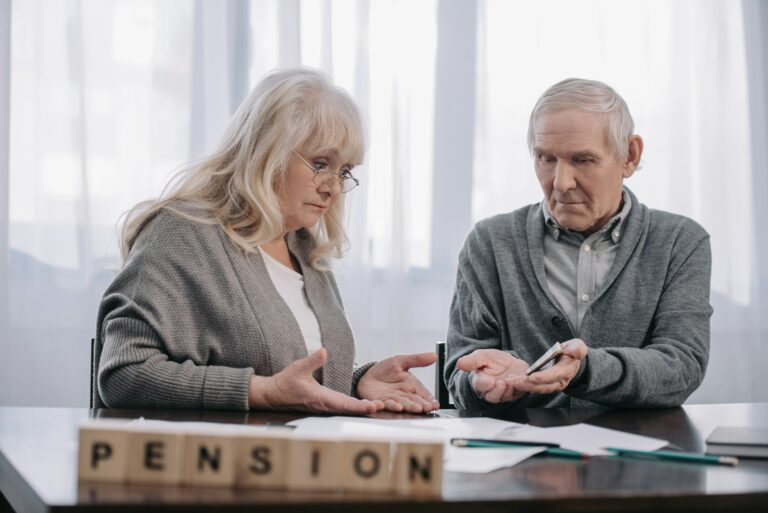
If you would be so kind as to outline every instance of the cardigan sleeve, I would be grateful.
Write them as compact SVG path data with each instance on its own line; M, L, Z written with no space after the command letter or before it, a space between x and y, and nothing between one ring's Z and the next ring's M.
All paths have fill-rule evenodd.
M97 343L103 343L97 379L98 391L105 405L112 408L170 408L247 410L250 377L255 373L252 367L238 368L208 364L211 354L215 353L217 342L206 325L226 317L212 315L211 311L227 307L217 303L216 283L221 271L212 255L215 251L215 237L210 237L211 227L190 222L162 212L144 228L131 252L129 260L108 289L100 305Z
M576 384L566 390L569 395L610 406L665 407L681 405L702 382L708 362L710 334L709 320L713 310L709 303L711 262L710 238L701 227L690 221L687 228L682 230L673 248L663 291L659 299L645 345L639 348L621 347L619 343L612 347L589 349L585 371Z
M449 325L447 337L444 379L456 405L464 409L479 409L487 412L502 411L519 406L526 401L526 397L510 402L498 404L490 403L479 397L472 387L470 373L458 369L457 363L460 358L479 349L493 349L502 350L502 324L494 315L493 302L501 301L495 297L500 293L495 263L489 241L482 235L482 226L478 225L469 235L460 253L456 284L449 315ZM506 351L518 359L520 357L515 351Z

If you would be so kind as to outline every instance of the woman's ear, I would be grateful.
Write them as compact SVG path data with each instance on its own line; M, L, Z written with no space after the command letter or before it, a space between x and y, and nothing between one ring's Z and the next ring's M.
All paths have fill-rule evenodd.
M627 161L625 162L622 174L624 178L628 178L632 176L639 166L643 150L644 144L642 138L638 135L634 135L630 137L629 144Z

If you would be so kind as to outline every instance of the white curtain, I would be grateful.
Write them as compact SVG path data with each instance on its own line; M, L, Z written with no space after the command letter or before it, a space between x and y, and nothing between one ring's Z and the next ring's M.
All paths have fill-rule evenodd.
M567 75L600 79L614 86L627 100L646 143L644 168L627 183L646 204L693 217L711 232L714 259L712 360L706 381L691 402L768 400L759 377L766 350L768 280L759 263L768 253L760 228L768 219L765 159L766 134L764 6L755 0L534 2L422 0L43 0L0 2L0 116L0 164L0 405L87 405L90 338L94 335L97 303L119 264L115 228L120 215L138 201L158 195L176 167L212 148L245 93L271 68L301 64L323 69L356 98L368 121L369 144L360 187L348 195L350 252L336 270L362 362L399 352L429 350L445 336L458 250L473 221L539 200L540 194L525 145L526 119L539 93ZM432 369L418 373L431 387Z

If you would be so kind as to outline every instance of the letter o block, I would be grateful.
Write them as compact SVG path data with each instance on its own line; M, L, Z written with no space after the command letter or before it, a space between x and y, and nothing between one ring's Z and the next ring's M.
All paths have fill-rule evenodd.
M344 473L343 488L349 491L374 493L392 491L394 487L391 471L390 443L381 441L352 441L343 443L343 454L340 465Z

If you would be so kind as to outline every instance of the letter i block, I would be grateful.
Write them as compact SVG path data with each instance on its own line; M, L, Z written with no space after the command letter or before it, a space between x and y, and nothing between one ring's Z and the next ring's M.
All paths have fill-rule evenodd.
M182 480L185 449L183 433L176 430L154 428L131 434L129 441L128 481L133 483L158 484L180 484Z
M236 477L237 457L237 437L230 434L194 432L186 432L185 437L185 450L183 483L191 485L218 486L234 486Z
M394 487L391 470L391 443L382 441L351 441L343 443L343 456L339 466L343 469L344 473L342 486L345 490L375 493L393 491Z
M80 427L79 432L78 465L78 476L81 481L124 483L127 478L127 461L129 437L133 433L126 423L115 423L107 422L101 423L93 422Z
M395 478L395 489L397 494L415 496L440 496L442 492L443 456L443 447L442 443L418 442L398 443L396 451L394 470Z
M239 436L238 443L238 451L237 486L244 488L266 488L279 489L285 487L288 466L289 438L293 430L289 429L274 428Z
M342 453L342 443L331 439L309 439L295 437L290 439L289 446L288 472L286 482L287 488L291 490L338 490L341 486L342 472L339 466Z

